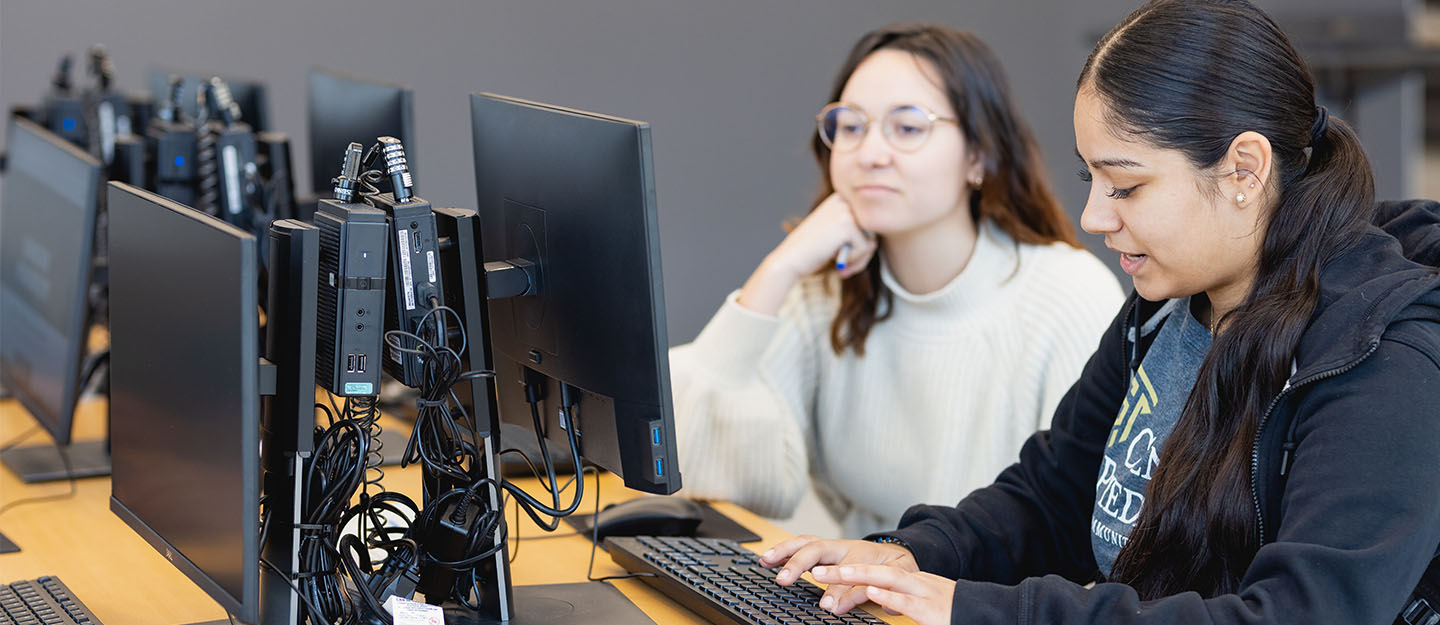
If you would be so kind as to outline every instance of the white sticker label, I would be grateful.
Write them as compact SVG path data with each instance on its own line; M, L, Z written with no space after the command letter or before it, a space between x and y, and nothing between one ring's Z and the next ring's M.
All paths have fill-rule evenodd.
M399 229L397 233L398 243L398 253L401 266L402 280L401 289L404 295L406 310L415 310L415 302L413 278L409 249L409 229Z
M397 595L393 595L386 600L383 607L392 615L394 625L444 625L444 611L441 607L406 599Z
M430 249L427 253L427 261L429 282L433 284L437 283L437 278L435 258L434 251Z
M113 105L107 101L102 101L98 107L98 118L100 129L102 154L105 162L110 163L113 159L116 131L116 118Z
M228 211L232 214L237 214L241 212L242 208L240 197L240 187L239 174L238 151L234 145L226 145L222 151L222 157L224 172L227 183L227 194L229 202Z

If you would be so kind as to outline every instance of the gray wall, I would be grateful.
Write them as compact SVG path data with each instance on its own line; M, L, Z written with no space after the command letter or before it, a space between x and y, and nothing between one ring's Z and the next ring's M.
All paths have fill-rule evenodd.
M781 220L803 214L817 185L816 169L806 149L812 128L811 117L824 101L834 70L853 41L868 28L897 21L936 21L975 31L994 47L1011 78L1021 108L1040 138L1060 196L1077 219L1086 190L1073 176L1072 85L1094 38L1139 3L1134 1L918 0L901 4L856 0L569 0L528 0L524 2L317 0L302 3L267 0L232 2L157 0L0 0L0 105L39 102L59 55L102 41L114 56L121 86L143 91L145 69L154 64L265 80L270 87L272 124L293 137L298 180L308 180L304 80L310 66L338 69L412 87L417 93L417 192L437 204L474 206L467 94L482 90L648 121L652 123L670 340L675 343L691 340L721 301L782 237ZM1304 6L1298 0L1264 4ZM1085 242L1103 251L1093 236Z

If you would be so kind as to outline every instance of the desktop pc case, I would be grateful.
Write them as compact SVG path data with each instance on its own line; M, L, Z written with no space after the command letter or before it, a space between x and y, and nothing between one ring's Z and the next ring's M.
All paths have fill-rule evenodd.
M385 212L363 205L322 199L314 217L320 240L316 370L317 382L335 394L343 396L369 396L378 394L381 368L380 363L384 325L387 265L387 218Z
M431 330L443 331L452 320L442 313L431 314L435 303L443 305L445 300L436 218L430 203L417 196L397 201L392 193L383 193L371 197L370 201L386 213L389 219L389 246L390 274L386 283L387 301L385 320L385 330L399 330L423 337ZM386 344L383 360L384 372L409 387L418 388L422 385L423 365L419 354L406 354ZM399 343L407 349L417 347L407 340ZM439 343L439 337L430 337L430 342Z

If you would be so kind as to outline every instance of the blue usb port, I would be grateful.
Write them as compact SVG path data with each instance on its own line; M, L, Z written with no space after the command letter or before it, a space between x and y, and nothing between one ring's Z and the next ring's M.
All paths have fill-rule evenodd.
M661 444L661 436L659 427L652 427L652 436L653 444L657 446Z
M656 459L655 463L656 473L656 477L664 477L663 464L663 459Z

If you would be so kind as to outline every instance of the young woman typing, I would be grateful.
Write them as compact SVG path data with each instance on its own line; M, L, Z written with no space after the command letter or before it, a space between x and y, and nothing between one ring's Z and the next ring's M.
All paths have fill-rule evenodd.
M1052 429L1028 440L1016 465L954 506L918 506L908 510L897 529L860 542L798 538L778 545L764 557L785 585L806 569L829 586L821 604L842 612L868 598L923 623L1280 623L1391 624L1440 548L1440 364L1440 274L1433 266L1440 227L1433 203L1384 220L1394 237L1371 225L1374 207L1371 169L1352 129L1315 103L1313 81L1298 54L1268 15L1242 0L1159 0L1145 4L1101 39L1081 73L1074 112L1076 147L1092 191L1081 222L1117 252L1138 293L1126 303L1053 418ZM1428 252L1424 264L1406 258L1406 252Z

